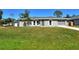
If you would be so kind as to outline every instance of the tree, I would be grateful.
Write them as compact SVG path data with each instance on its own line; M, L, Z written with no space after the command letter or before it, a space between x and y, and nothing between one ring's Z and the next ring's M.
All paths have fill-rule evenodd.
M0 26L2 26L4 22L4 20L0 20Z
M2 27L3 22L2 18L3 12L0 8L0 24Z
M23 14L22 12L20 16L20 17L22 21L27 21L28 26L31 22L29 21L31 20L29 16L29 10L26 9ZM26 26L26 22L24 22L25 27Z
M7 24L9 24L9 27L11 25L12 26L15 19L11 18L6 18L8 19L5 19L4 23Z
M25 12L20 14L20 18L28 18L29 16L29 10L25 9L27 10L23 11Z
M54 14L57 18L62 16L63 13L59 10L56 10L54 13Z
M2 18L3 12L0 8L0 21Z
M7 20L9 23L14 21L14 19L12 18L7 18Z
M71 16L68 14L67 13L66 18L70 18Z
M78 15L73 14L75 15L72 15L72 17L76 17Z

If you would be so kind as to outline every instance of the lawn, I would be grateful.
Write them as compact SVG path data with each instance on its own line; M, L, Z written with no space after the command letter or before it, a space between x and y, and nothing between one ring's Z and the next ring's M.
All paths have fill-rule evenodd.
M42 28L44 27L22 27L24 28L19 27L15 28L17 27L7 27L5 28L0 28L0 50L75 50L73 49L78 50L79 48L79 32L74 30L67 29L55 27L48 27L50 28L46 27Z
M78 28L79 28L79 26L73 26Z

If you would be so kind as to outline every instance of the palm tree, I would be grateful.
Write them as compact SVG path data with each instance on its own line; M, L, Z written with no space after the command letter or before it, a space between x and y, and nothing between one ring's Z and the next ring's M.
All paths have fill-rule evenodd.
M62 16L63 13L59 10L56 10L54 13L54 14L57 18Z
M0 21L2 18L3 12L0 8Z

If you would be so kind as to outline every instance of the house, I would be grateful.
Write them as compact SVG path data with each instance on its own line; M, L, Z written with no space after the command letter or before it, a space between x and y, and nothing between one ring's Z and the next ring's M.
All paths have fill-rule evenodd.
M15 27L19 26L18 27L31 26L38 26L47 27L60 26L72 26L79 25L79 18L62 18L48 17L30 17L31 20L27 21L29 20L26 20L26 18L22 18L17 21L14 25Z

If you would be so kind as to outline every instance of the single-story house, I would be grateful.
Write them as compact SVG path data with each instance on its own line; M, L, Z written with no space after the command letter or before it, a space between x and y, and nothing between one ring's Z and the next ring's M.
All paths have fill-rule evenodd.
M15 27L19 27L30 26L42 26L47 27L58 26L62 25L63 26L72 26L79 25L79 18L62 18L48 17L30 17L30 18L29 22L28 20L25 19L27 18L22 18L16 22L14 24Z

